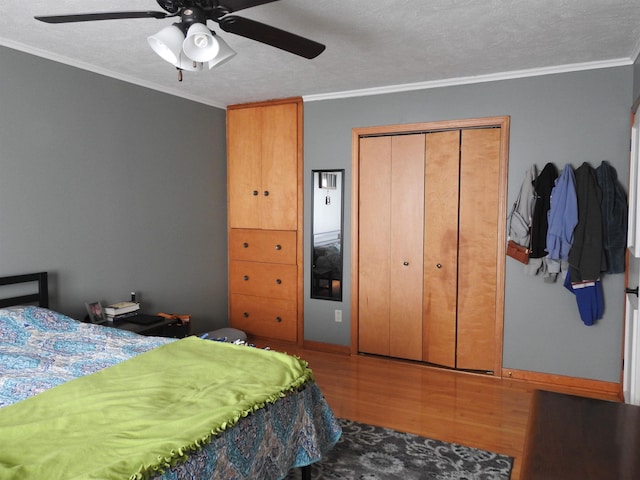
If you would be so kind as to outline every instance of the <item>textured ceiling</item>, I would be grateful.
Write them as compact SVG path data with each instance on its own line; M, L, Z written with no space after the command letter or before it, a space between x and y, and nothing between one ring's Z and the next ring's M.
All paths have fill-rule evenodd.
M184 74L184 81L178 82L176 69L156 55L148 46L146 38L172 23L172 19L137 19L51 25L33 20L33 16L111 11L160 10L155 0L2 0L3 14L0 18L0 44L9 47L151 88L219 107L242 102L297 96L313 99L335 97L573 70L631 64L640 52L640 0L281 0L235 13L325 43L327 48L318 58L310 60L216 29L215 23L208 24L238 53L230 62L211 70Z

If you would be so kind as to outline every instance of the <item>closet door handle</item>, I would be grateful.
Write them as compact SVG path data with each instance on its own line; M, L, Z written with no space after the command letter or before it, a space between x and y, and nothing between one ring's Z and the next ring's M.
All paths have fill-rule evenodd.
M280 285L281 283L282 285L282 280L280 279L276 279L276 284Z
M250 245L246 242L243 243L243 248L248 248L249 246Z
M248 312L244 312L243 315L243 317L247 318L249 317L249 313Z
M269 196L269 191L264 191L263 194L265 197L268 196Z
M279 317L275 317L277 318L275 319L277 323L281 323L282 322L282 318L278 316Z
M637 297L639 293L639 287L634 287L636 288L625 288L625 293L630 294L635 294Z
M279 251L280 250L282 249L282 246L279 244L278 243L275 247L275 249Z
M252 193L253 196L256 196L260 193L256 190L254 190Z
M404 261L403 264L405 266L409 266L409 262L408 261Z
M436 268L440 269L442 268L442 264L438 263L436 264Z
M248 275L244 275L243 278L243 280L247 281L249 280L249 276Z

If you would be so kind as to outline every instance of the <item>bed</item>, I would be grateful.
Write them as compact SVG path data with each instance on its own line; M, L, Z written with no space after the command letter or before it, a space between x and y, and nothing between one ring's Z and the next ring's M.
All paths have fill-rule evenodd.
M0 286L36 283L37 294L18 294L0 301L0 439L0 479L69 479L73 478L178 480L183 479L282 479L291 468L302 468L302 478L310 478L308 466L317 461L336 443L342 432L305 361L279 352L192 337L176 339L143 336L110 327L80 322L47 308L47 272L0 278Z

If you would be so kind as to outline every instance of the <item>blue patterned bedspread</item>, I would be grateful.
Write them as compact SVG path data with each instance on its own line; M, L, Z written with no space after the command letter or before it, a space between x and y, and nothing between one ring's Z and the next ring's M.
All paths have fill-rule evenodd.
M154 480L238 479L267 480L284 478L289 468L307 465L319 460L339 439L342 430L317 385L312 382L299 392L291 394L244 418L232 428L226 430L201 449L191 453L187 460L156 476ZM174 340L160 337L146 337L122 330L80 322L53 311L33 306L0 309L0 408L22 400L77 377L93 373Z
M83 323L53 311L31 306L0 309L0 407L14 403L72 379L95 372L173 340L159 337L144 337L122 330L87 323Z

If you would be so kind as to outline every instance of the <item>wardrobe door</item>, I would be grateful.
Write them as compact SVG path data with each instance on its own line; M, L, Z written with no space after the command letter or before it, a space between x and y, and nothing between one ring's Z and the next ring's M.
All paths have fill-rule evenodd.
M391 212L391 136L365 137L360 139L359 176L360 180L359 197L359 301L358 305L359 313L358 351L389 356L390 274Z
M262 114L260 108L242 108L227 110L228 190L228 215L230 228L258 228L261 224L261 214L262 210L260 192L262 181L262 144L261 140Z
M298 214L297 208L298 168L298 103L280 104L232 109L228 110L228 159L229 222L231 228L254 228L278 230L296 230Z
M498 279L497 233L500 219L500 162L501 128L463 129L461 147L458 291L458 327L457 368L484 371L493 371L498 357L497 347L501 344L496 331Z
M298 187L298 103L287 103L263 107L262 112L262 148L261 181L262 189L259 194L263 197L260 228L278 230L297 230L298 212L296 208Z
M391 218L390 229L391 233L390 268L390 355L394 357L417 360L422 360L422 313L423 265L424 185L425 134L392 136L391 177Z
M459 170L460 130L429 133L426 135L425 204L424 253L424 308L423 361L453 368L456 364L458 254Z

